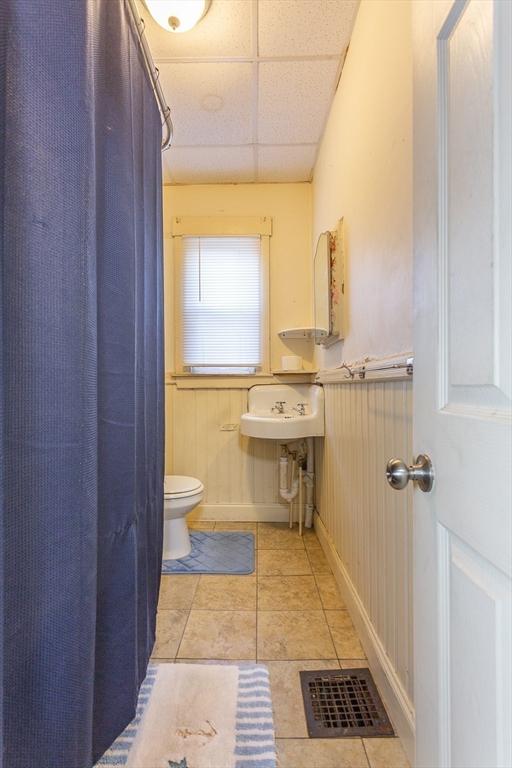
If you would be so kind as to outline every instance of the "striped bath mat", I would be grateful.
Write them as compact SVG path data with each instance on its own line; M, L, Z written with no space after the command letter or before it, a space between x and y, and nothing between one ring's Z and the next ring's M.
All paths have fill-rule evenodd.
M129 768L276 768L276 759L271 697L268 670L262 665L200 664L183 664L162 663L150 666L140 693L136 717L98 762L97 766L125 766Z

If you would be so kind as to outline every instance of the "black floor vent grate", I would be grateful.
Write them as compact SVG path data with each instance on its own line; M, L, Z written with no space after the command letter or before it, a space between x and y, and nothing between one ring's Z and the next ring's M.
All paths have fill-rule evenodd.
M394 736L394 732L379 695L369 669L365 668L342 670L308 671L300 671L302 690L309 736L325 738L332 737L372 737Z

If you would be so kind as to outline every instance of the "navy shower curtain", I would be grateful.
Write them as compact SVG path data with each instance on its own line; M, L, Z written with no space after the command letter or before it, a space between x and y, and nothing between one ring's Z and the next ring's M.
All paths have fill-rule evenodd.
M160 118L124 0L0 0L0 461L1 499L0 598L3 608L1 656L3 768L85 768L93 764L134 715L137 695L153 644L161 564L163 501L163 389Z

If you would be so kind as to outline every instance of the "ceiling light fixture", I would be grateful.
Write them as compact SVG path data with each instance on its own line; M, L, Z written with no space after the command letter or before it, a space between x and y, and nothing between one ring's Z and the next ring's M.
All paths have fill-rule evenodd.
M176 33L182 33L190 30L205 16L211 4L211 0L144 0L147 7L156 22L162 27L168 31Z

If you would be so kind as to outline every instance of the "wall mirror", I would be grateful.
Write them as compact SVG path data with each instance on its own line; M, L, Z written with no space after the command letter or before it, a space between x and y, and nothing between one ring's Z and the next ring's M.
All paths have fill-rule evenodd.
M315 327L315 343L328 346L342 338L341 322L342 318L342 301L344 292L343 275L343 220L341 220L336 232L323 232L318 239L314 259L314 305Z

